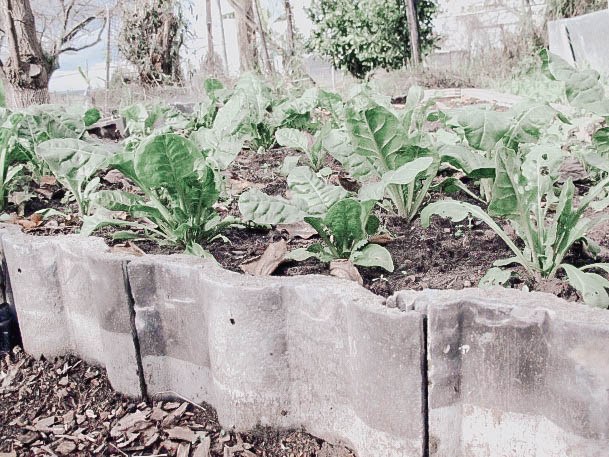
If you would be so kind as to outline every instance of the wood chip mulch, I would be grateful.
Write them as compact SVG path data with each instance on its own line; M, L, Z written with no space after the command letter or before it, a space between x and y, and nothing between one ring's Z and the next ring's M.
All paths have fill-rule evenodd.
M354 457L353 453L345 448L330 445L301 431L279 431L267 428L241 433L223 429L218 423L215 412L210 405L195 405L187 401L155 401L138 403L112 390L104 371L72 356L59 357L53 360L35 359L17 347L11 353L0 356L0 457L33 456L55 456L230 457Z

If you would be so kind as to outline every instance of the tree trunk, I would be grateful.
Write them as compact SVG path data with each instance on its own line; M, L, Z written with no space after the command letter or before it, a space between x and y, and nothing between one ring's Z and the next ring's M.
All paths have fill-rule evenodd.
M414 63L416 65L421 62L419 33L418 18L416 9L415 0L404 0L406 9L406 13L410 38L411 59Z
M224 25L224 21L221 3L221 0L216 0L220 20L219 25L220 23L221 37L221 42L224 64L224 68L226 76L228 76L229 70L228 66L228 62L226 42Z
M242 72L257 69L257 58L256 37L253 4L253 0L229 0L231 5L235 10L235 14L237 22L237 29L239 50L240 62L240 69Z
M214 50L213 30L212 13L211 4L211 0L206 0L205 5L206 3L206 18L207 40L207 58L208 62L213 62Z
M284 7L286 15L287 27L287 53L289 57L294 57L295 48L294 25L293 12L291 7L290 0L284 0Z
M262 20L260 9L260 5L258 0L254 0L260 38L263 51L263 60L266 71L268 75L272 75L273 69L268 50L266 38L266 34L264 26Z
M7 38L8 58L0 67L0 71L7 95L7 106L15 108L23 108L35 103L49 103L48 84L50 77L55 68L55 62L44 54L36 33L35 22L29 0L0 0L0 29L4 30Z
M10 84L5 84L5 94L7 106L14 109L19 109L26 108L32 105L39 104L46 104L50 103L48 87L36 89L19 87L20 86L14 86Z

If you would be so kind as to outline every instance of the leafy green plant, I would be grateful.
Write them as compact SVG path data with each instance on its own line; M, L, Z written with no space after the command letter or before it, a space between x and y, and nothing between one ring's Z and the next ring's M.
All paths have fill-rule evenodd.
M321 242L313 244L307 248L301 248L290 252L287 258L299 261L314 257L325 263L340 259L348 259L355 265L370 267L381 267L392 273L394 267L391 255L387 249L377 244L369 242L369 237L376 234L380 225L378 218L371 213L376 201L370 201L363 202L353 198L344 198L331 205L323 217L306 216L303 220L313 227L320 237Z
M608 306L609 298L605 301L606 293L592 274L585 271L590 267L578 269L563 262L565 257L575 242L583 240L592 245L585 237L587 232L597 224L609 218L606 214L592 218L585 217L586 209L600 210L609 203L606 199L599 203L597 199L605 193L609 178L603 179L590 189L587 195L581 199L576 207L575 187L570 179L565 182L559 193L555 186L559 176L558 170L563 159L562 151L555 146L539 145L531 148L525 155L504 147L496 152L497 176L494 183L492 200L487 211L473 204L451 200L438 201L427 206L421 213L421 221L424 227L429 227L431 215L437 214L457 222L469 217L473 217L485 223L499 236L514 253L514 257L496 262L495 267L502 267L514 263L522 265L531 276L537 279L554 277L559 269L565 269L572 285L582 291L582 283L586 290L594 290L583 295L588 304ZM500 217L508 220L524 247L520 248L493 218ZM500 270L494 269L495 274L501 274Z
M609 119L609 99L606 95L603 85L600 81L600 74L594 70L590 69L578 70L571 66L563 59L543 49L540 53L542 61L542 71L549 79L563 83L566 100L574 107L579 108Z
M95 203L97 210L93 216L84 219L82 234L90 234L98 228L108 225L122 226L131 230L117 232L114 236L119 239L143 237L184 246L189 252L203 253L200 243L216 238L227 227L236 222L234 218L222 219L214 208L220 195L214 170L207 162L205 156L192 141L173 133L167 133L149 137L138 146L135 151L126 151L115 158L110 166L120 171L137 186L141 194L137 194L120 191L101 191L96 194ZM105 210L127 212L133 219L128 221L114 218Z
M420 104L422 100L422 91L415 89L410 92L404 111L399 117L387 108L376 104L366 97L363 104L357 109L352 105L347 108L346 131L332 130L323 138L323 146L361 186L359 197L362 201L382 199L388 197L398 214L410 221L416 217L433 187L444 186L453 190L459 189L466 190L459 180L448 178L443 182L434 182L441 164L446 163L472 175L478 173L484 176L488 173L492 173L493 166L481 159L466 148L446 148L423 130L422 125L427 117L428 104Z
M69 190L76 200L81 215L88 215L91 200L99 185L100 179L94 175L107 165L112 155L107 146L89 143L78 139L52 139L38 145L36 151L38 156L46 163L53 174L61 184Z
M83 118L84 124L87 128L88 127L96 123L101 118L101 114L98 108L90 108L85 112Z
M281 146L291 148L306 154L313 170L318 171L324 166L324 162L327 152L323 147L323 137L328 134L330 130L330 123L327 126L312 135L308 132L290 128L281 128L277 130L275 134L277 143Z

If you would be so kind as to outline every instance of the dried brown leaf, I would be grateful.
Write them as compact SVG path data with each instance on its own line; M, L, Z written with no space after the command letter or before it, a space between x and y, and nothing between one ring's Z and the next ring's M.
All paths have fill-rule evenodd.
M330 263L330 273L331 275L339 278L351 280L363 285L363 279L354 264L350 260L342 259L338 259L340 260L335 260Z
M115 245L110 250L115 253L122 253L129 254L137 256L144 256L145 252L136 245L130 241L126 242L128 243L123 243Z
M278 224L277 227L278 231L286 231L291 238L301 238L307 240L316 235L317 233L312 226L307 223L303 221L287 224Z
M57 180L55 176L49 175L45 175L40 178L39 186L44 187L53 186L57 184Z
M285 240L281 240L277 242L270 243L264 253L257 259L251 260L240 265L240 268L246 273L257 276L266 276L272 274L283 261L287 252L287 244Z
M390 234L384 233L382 234L378 234L371 237L370 236L369 242L372 243L380 245L384 245L388 244L393 241L393 239Z

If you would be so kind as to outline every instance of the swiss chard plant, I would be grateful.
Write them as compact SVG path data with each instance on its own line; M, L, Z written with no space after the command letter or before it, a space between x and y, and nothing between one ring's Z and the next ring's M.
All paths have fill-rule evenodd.
M96 213L92 216L84 219L82 234L90 234L98 228L108 225L120 226L128 229L114 234L117 239L150 238L158 241L184 246L190 253L204 253L201 243L214 239L227 227L236 222L233 218L222 218L213 206L218 202L219 193L215 171L207 162L205 156L193 142L177 134L169 133L149 137L133 151L127 151L118 155L110 166L120 171L140 189L138 194L114 190L106 190L98 192L95 199ZM116 211L128 213L130 220L125 220L112 216Z
M325 263L335 260L344 259L350 260L353 264L366 267L381 267L390 272L394 270L392 258L388 250L382 246L369 241L370 237L377 233L380 225L379 219L372 212L376 202L372 201L362 202L355 198L344 198L331 205L322 217L307 216L303 220L313 227L320 237L321 242L315 243L306 248L300 248L292 251L288 254L287 258L299 261L314 257Z
M609 303L609 297L605 288L609 283L600 281L595 273L586 271L593 267L577 268L563 261L575 242L580 241L593 245L586 237L587 232L597 224L608 219L608 215L587 216L587 210L599 211L609 204L606 198L599 201L599 196L604 196L609 182L609 178L605 178L592 187L579 202L575 194L575 187L569 178L559 191L556 186L563 157L562 151L554 145L539 145L533 147L525 154L504 147L498 150L496 156L496 177L493 187L493 197L486 211L480 207L469 203L451 200L438 201L429 205L422 211L421 220L424 227L429 226L431 216L436 214L458 222L472 216L487 225L503 240L513 253L514 257L498 261L485 279L486 283L493 283L493 276L506 278L499 267L505 267L511 264L519 264L533 277L538 279L554 277L561 268L565 271L571 284L582 292L585 303L606 307ZM495 219L499 217L507 219L517 235L520 243L514 241Z
M106 167L113 155L112 148L108 145L96 144L77 139L52 139L39 144L36 149L36 153L46 164L56 178L73 196L76 201L81 215L89 214L91 199L95 194L100 183L99 177L95 176L97 172Z
M293 169L288 176L288 186L291 195L290 199L267 195L256 189L251 189L240 195L239 207L244 219L260 224L294 223L305 220L320 236L321 242L313 245L308 249L292 251L288 257L294 260L304 260L314 256L324 262L340 259L350 259L355 265L368 266L380 266L392 272L393 266L389 252L381 246L368 242L369 238L379 230L379 220L371 213L376 201L363 201L349 196L348 192L341 187L329 184L307 167L301 166Z
M309 160L310 164L314 171L319 171L324 166L324 162L327 152L323 146L323 140L325 136L329 134L331 125L327 124L325 127L318 131L313 135L306 131L289 128L281 128L276 131L276 141L280 146L292 148L305 154Z
M493 165L466 148L446 148L431 135L424 131L423 124L428 115L429 103L422 103L422 92L413 88L409 93L405 109L400 117L387 108L377 104L366 97L358 102L359 109L352 105L347 110L346 131L334 129L324 136L322 142L323 146L361 186L358 198L363 201L389 199L397 214L410 221L415 218L426 201L432 188L445 186L454 189L468 190L459 181L450 177L438 183L436 179L441 164L447 164L457 168L465 173L487 175L493 172Z

